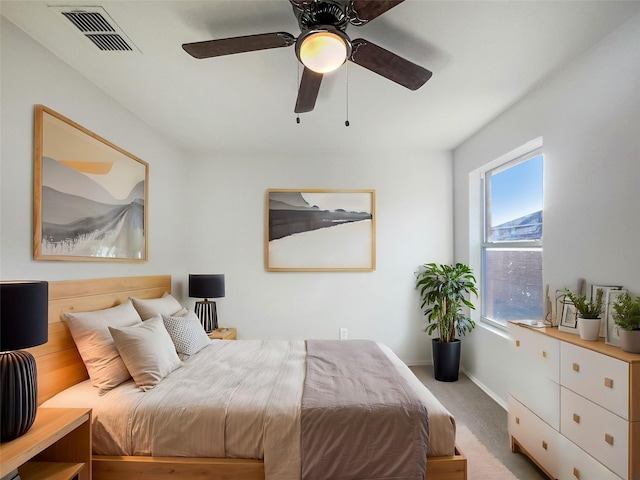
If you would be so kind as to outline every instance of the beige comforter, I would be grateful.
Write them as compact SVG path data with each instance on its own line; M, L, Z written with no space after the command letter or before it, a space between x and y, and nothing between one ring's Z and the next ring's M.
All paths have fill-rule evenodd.
M305 345L303 341L223 341L217 340L193 356L148 392L141 392L133 382L127 382L103 396L87 381L66 390L45 403L42 407L93 407L93 453L97 455L143 455L166 456L250 458L264 459L266 480L300 480L300 411L305 368ZM455 425L450 414L388 348L380 346L425 404L429 413L429 456L453 455Z

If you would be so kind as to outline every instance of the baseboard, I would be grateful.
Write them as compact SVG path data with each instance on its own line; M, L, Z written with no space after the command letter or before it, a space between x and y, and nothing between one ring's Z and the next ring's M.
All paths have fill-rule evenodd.
M491 390L487 387L475 377L463 369L460 370L475 384L492 399L506 411L508 411L508 405Z
M413 366L429 366L433 364L432 361L426 360L417 360L413 361L407 361L403 362L408 366L410 367Z

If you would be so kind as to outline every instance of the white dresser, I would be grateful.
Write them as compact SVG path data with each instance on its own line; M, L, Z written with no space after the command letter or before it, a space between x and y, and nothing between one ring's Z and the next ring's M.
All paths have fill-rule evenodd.
M511 340L511 370L509 404L509 428L512 452L521 452L530 457L550 478L564 480L606 480L610 479L640 480L640 355L623 352L620 348L606 345L602 339L597 342L582 341L578 336L549 328L537 329L509 323Z

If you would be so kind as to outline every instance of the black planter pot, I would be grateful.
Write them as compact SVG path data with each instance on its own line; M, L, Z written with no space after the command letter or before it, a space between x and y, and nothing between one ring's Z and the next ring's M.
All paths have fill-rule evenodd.
M458 374L460 361L461 343L458 338L452 342L440 342L439 339L432 339L432 350L434 369L435 379L439 381L448 382L453 382L458 380Z

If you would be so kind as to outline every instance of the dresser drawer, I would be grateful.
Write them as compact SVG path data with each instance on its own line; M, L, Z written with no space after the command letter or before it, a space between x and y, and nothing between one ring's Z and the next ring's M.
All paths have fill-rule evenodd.
M533 371L546 378L556 383L559 383L559 372L560 344L559 340L545 335L528 328L509 323L509 332L512 339L512 343L513 351L525 359L528 367L527 371Z
M561 433L611 470L625 480L628 480L630 423L596 404L561 386L561 412L560 417Z
M508 404L509 408L509 433L522 447L532 458L535 462L554 478L559 478L560 461L559 451L561 439L561 435L512 396L509 396Z
M560 395L558 379L559 375L559 341L522 327L510 324L511 342L510 360L511 364L509 383L509 393L540 417L554 429L559 430L559 417Z
M561 436L560 446L562 454L560 460L560 472L558 478L564 480L621 480L621 478L585 452L566 438Z
M589 399L621 417L629 421L629 364L625 362L567 343L563 342L561 346L561 355L560 380L561 385Z

